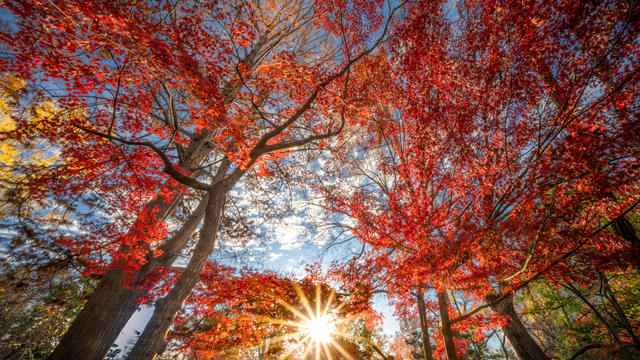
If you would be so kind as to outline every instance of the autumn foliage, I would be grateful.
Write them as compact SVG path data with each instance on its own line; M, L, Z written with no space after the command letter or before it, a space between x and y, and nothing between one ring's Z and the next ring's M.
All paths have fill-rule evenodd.
M296 344L295 311L315 289L343 304L338 316L363 320L358 341L340 339L358 355L388 358L388 348L404 359L419 351L424 359L485 356L501 333L504 357L510 354L506 344L523 360L612 352L632 356L640 350L639 319L627 292L633 293L634 276L640 266L640 238L637 232L640 164L640 8L636 1L511 0L497 1L242 1L8 1L2 2L7 18L0 29L0 142L1 221L12 233L2 243L2 271L9 285L37 288L60 272L84 278L81 287L94 291L50 358L102 358L139 304L154 304L154 314L129 356L134 359L155 358L168 349L199 357L244 356L241 350L263 348L260 357L278 356L288 351L273 338ZM354 255L334 258L328 273L298 279L237 264L218 264L209 259L221 243L262 224L243 224L246 209L231 211L237 194L276 196L284 186L315 194L327 218L313 220L344 229L329 243ZM587 314L601 336L583 344L572 338L585 331L570 329L556 348L539 346L546 340L534 330L544 312L537 305L567 297L580 300L582 305L562 308ZM381 347L374 330L373 294L384 294L407 324L418 317L419 332ZM258 216L270 216L269 204L257 210ZM175 269L176 259L187 259L185 267ZM531 309L531 321L522 310Z
M458 3L458 20L452 22L444 17L439 4L426 2L409 5L408 16L397 28L388 52L396 86L388 88L395 100L377 120L378 129L356 145L365 150L376 148L355 161L374 162L375 166L359 167L353 173L365 180L349 188L328 186L323 189L336 212L352 217L356 222L353 232L368 247L358 264L337 267L344 279L376 269L372 282L398 298L399 305L415 307L415 297L409 293L425 289L454 292L461 297L471 297L482 304L496 292L502 295L542 277L553 282L584 281L585 274L595 280L598 272L637 266L638 237L626 218L638 204L638 138L637 115L630 114L638 105L638 9L617 3L590 5L573 2L470 2ZM472 328L489 330L500 325L501 321L485 321L482 314L449 309L455 331L464 332ZM469 344L456 340L459 355ZM347 155L337 161L351 161Z

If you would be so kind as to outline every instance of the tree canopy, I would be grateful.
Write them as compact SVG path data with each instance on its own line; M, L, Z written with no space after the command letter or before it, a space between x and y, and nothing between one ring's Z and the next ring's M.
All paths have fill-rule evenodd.
M510 358L531 359L607 357L632 358L640 353L638 304L640 247L637 222L640 199L640 8L634 0L369 1L353 0L307 1L218 0L84 1L5 0L0 29L0 224L1 303L20 311L2 319L9 357L101 359L105 356L141 359L181 356L186 358L407 359ZM308 271L273 269L249 256L222 256L224 243L233 254L250 236L277 259L267 227L288 216L307 217L310 230L295 234L312 247L319 228L328 228L320 258L307 248L298 251ZM142 306L151 306L148 322L125 352L108 352L131 317ZM379 330L383 318L375 309L383 299L392 303L403 326L393 339ZM36 323L48 324L41 341L26 342ZM303 214L294 214L292 202L302 203Z

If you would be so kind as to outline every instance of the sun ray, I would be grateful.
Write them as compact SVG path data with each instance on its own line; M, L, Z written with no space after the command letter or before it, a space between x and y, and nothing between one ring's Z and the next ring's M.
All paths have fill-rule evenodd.
M329 360L333 360L333 358L329 349L327 343L322 343L322 346L324 350L325 354L328 359Z
M278 302L288 310L295 314L297 317L306 321L310 320L310 318L298 310L292 305L283 300L279 299Z
M335 293L332 289L332 291L330 291L329 296L325 305L324 310L323 308L323 313L327 313L333 303L333 301L335 297Z
M308 336L304 336L299 342L305 344L303 349L305 352L306 355L306 350L309 344L310 344L309 338ZM296 351L300 348L292 347L286 351L283 357L285 359L286 359ZM299 335L299 333L295 333L297 334L291 334L294 335Z
M345 305L346 307L346 303L347 302L343 301L334 308L334 311L339 312Z
M309 316L314 313L312 308L311 307L308 299L298 284L294 284L294 288L296 291L299 297Z
M315 308L316 308L315 312L315 316L318 317L322 315L320 311L321 309L321 293L320 284L316 284L315 289Z
M304 326L303 322L298 321L286 320L263 316L264 317L258 317L258 319L270 322L270 323L282 325L295 327L298 328L303 328ZM308 319L302 319L305 321Z
M308 355L311 350L312 342L308 341L305 346L304 351L302 357L302 359L305 359L307 355Z
M317 283L311 290L312 294L308 297L300 284L293 284L297 296L298 302L294 305L275 294L268 295L273 301L281 306L290 313L290 317L286 318L281 317L259 316L258 319L277 326L283 326L289 329L286 334L270 337L270 342L287 342L283 357L287 358L294 354L296 358L302 354L302 359L314 358L314 360L324 359L335 360L336 351L349 360L353 360L353 356L348 353L340 344L338 339L362 341L368 341L345 331L346 325L354 319L362 317L354 314L340 314L347 304L345 299L337 300L337 294L331 289L325 293L327 298L323 298L323 287Z
M272 337L271 336L270 341L274 342L274 343L286 340L293 338L300 337L302 333L298 332L294 332L296 333L290 333L278 336ZM261 346L260 342L259 344L254 347L259 347Z
M332 341L331 345L335 347L341 354L349 360L354 360L354 359L338 342L334 341Z

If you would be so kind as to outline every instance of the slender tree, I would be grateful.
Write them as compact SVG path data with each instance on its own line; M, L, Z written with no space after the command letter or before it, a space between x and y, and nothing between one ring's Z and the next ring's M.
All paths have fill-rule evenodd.
M426 314L426 306L423 293L419 292L420 293L416 293L417 304L419 317L421 334L422 338L422 345L424 357L427 360L433 360L433 351L430 338L429 330L429 326Z

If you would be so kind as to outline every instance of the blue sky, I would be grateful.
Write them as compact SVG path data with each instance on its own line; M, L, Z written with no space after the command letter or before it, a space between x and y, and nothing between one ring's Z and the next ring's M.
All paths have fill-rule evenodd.
M286 207L290 210L285 216L273 218L264 221L265 214L251 206L250 197L256 195L243 192L244 186L242 181L231 191L230 196L234 198L236 206L242 209L247 218L255 221L253 229L256 235L239 244L223 237L217 250L213 253L211 258L229 266L249 266L260 269L275 271L283 275L299 279L305 275L305 264L320 263L325 271L333 260L342 261L349 257L349 253L355 253L360 249L357 240L332 248L327 249L327 245L338 237L351 237L349 233L342 233L334 228L318 228L318 224L323 224L324 216L321 208L312 204L322 201L318 199L312 199L313 193L307 189L291 189L293 196L288 192L277 194L269 194L272 208L281 208ZM152 307L144 306L134 315L122 332L116 343L120 347L127 348L136 335L136 331L141 332L152 313ZM394 310L383 295L377 295L374 299L374 308L382 315L383 321L382 332L391 338L399 329L399 325L393 315ZM184 266L188 261L187 257L177 260L178 264ZM343 217L342 221L349 221Z

